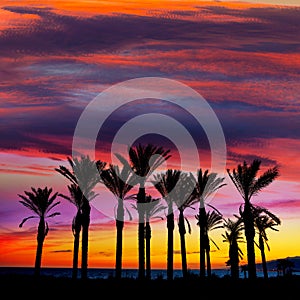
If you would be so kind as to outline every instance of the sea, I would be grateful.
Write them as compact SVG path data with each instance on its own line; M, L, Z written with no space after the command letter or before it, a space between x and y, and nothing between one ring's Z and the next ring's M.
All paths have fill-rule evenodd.
M41 275L44 276L71 278L72 274L72 268L61 268L45 267L41 269ZM115 273L115 269L97 268L88 268L88 278L93 279L106 279L113 278ZM30 267L0 267L0 275L12 274L23 275L33 275L34 269ZM151 279L167 279L167 273L165 269L151 269ZM138 275L138 269L122 269L122 278L129 278L136 279ZM212 276L218 277L220 278L230 276L230 269L212 269ZM182 271L179 269L175 269L173 274L175 278L182 278ZM278 275L276 270L272 271L269 270L268 273L269 277L277 277ZM189 270L190 275L199 275L199 270ZM257 272L257 277L263 277L263 272L259 270ZM240 278L244 278L244 274L240 271ZM78 271L78 278L80 278L80 268ZM295 272L294 275L300 275L300 272Z

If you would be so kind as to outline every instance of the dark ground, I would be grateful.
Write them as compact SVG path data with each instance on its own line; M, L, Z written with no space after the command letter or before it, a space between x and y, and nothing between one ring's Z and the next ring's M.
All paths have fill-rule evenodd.
M282 299L284 300L300 298L300 276L280 277L272 277L265 281L262 277L252 281L248 279L233 280L230 278L215 278L207 279L192 278L184 280L181 278L177 278L172 281L168 281L163 279L157 279L149 281L143 281L125 278L118 281L114 279L91 279L83 280L79 279L75 281L69 278L41 277L37 279L31 276L25 275L0 275L0 287L1 295L1 299L91 299L118 299L179 299L183 300L192 299L247 299L251 298L262 299Z

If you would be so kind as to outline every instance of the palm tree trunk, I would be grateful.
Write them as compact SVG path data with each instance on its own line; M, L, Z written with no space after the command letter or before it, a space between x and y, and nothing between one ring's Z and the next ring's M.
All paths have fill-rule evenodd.
M138 265L139 263L138 272L138 279L145 279L145 237L144 239L145 233L144 234L145 228L145 211L144 207L145 203L145 187L141 185L138 192L137 199L137 207L139 216L138 233Z
M87 277L88 261L88 249L89 235L90 215L90 210L91 210L89 202L87 199L84 199L82 207L82 251L81 272L81 278L85 280L88 276Z
M151 241L151 229L150 224L148 219L146 222L146 228L145 226L146 231L145 235L146 243L146 277L149 281L151 278L151 247L150 249Z
M184 221L184 217L183 210L181 209L179 209L179 222L178 222L180 238L181 250L182 266L182 270L183 278L187 278L187 263L186 254L185 235L186 233Z
M168 236L167 245L167 280L173 280L173 266L174 246L174 215L172 207L172 205L169 205L167 219L167 232Z
M72 275L72 279L77 279L78 273L78 256L79 252L80 236L80 231L74 234L73 252L73 262Z
M205 258L206 242L206 229L205 231L206 223L206 212L204 206L200 205L199 213L199 217L200 237L200 278L204 278L206 274Z
M239 259L238 246L237 242L232 242L231 246L230 244L229 255L230 263L231 277L234 279L238 279L239 277Z
M124 218L124 208L123 199L118 199L117 217L116 222L117 237L116 240L116 256L115 277L119 280L122 276L122 258L123 238Z
M206 241L207 239L206 244L207 244L206 249L206 257L207 271L207 275L210 279L211 275L211 267L210 254L210 250L209 239L207 235L206 236Z
M266 258L264 248L264 242L262 237L260 235L259 237L259 244L261 253L262 265L263 269L264 279L268 279L268 273L267 269Z
M255 247L254 240L255 234L254 221L251 209L251 206L249 201L245 201L245 206L243 216L244 220L245 234L247 246L247 253L248 269L249 279L255 279L256 277L256 273L255 252Z
M35 266L34 275L37 277L41 276L40 275L41 264L43 245L45 237L45 222L43 217L41 217L39 223L38 228L37 241L37 245L35 262Z
M116 240L116 258L115 273L115 277L116 279L120 279L122 275L122 253L123 235L124 221L116 220L117 239Z
M81 213L79 209L75 217L73 231L74 235L73 250L73 262L72 275L72 279L77 279L78 273L78 261L79 249L80 241L81 223Z

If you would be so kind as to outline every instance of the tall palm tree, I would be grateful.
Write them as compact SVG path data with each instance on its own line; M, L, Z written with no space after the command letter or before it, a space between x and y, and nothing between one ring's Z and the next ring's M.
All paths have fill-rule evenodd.
M240 259L244 258L243 257L243 253L241 249L238 244L243 241L243 235L244 227L242 218L236 216L237 220L234 221L229 218L225 220L224 221L225 234L222 234L223 238L224 238L223 242L227 242L229 245L229 259L226 264L230 266L231 273L231 277L234 279L238 279L239 277L239 265Z
M131 169L124 165L121 171L119 166L110 164L108 169L103 170L101 173L101 178L103 183L110 192L116 197L117 201L117 206L115 219L116 221L116 229L117 233L116 244L116 253L115 276L118 279L120 279L122 274L122 259L123 237L124 220L125 214L125 210L130 214L124 204L124 200L128 199L127 195L134 185Z
M247 253L248 273L250 279L256 278L256 269L255 254L254 241L255 235L254 218L250 200L254 196L274 181L273 180L279 176L279 171L278 166L271 167L260 176L258 174L261 164L260 160L254 159L249 166L244 160L244 163L237 166L237 169L234 168L231 173L230 169L227 169L227 172L231 180L242 197L244 201L244 205L243 216L245 233L247 245Z
M207 242L206 255L207 273L208 277L211 277L211 269L210 250L210 241L215 245L218 250L219 250L219 248L215 242L209 237L208 233L211 231L218 229L223 228L223 219L222 215L219 211L215 210L211 211L207 211L206 213L207 225ZM199 214L194 217L198 220L197 224L199 227Z
M174 203L174 194L176 194L172 192L180 178L181 172L182 171L178 170L168 169L166 172L153 175L154 180L152 182L157 190L161 195L166 202L167 206L167 218L166 216L167 222L167 280L173 280L174 266L173 268L174 248L174 227L175 229L174 220L174 211L173 207Z
M259 244L258 246L260 250L261 255L262 263L264 278L267 279L268 277L267 265L265 253L265 244L270 252L270 248L268 244L268 238L266 232L267 228L276 231L280 231L274 226L277 226L281 224L281 220L275 215L271 213L271 212L264 208L255 206L255 215L254 219L255 227L257 228L259 237Z
M137 197L137 205L139 222L138 229L138 274L138 279L145 279L145 234L144 230L145 226L145 206L146 198L145 187L147 179L149 178L158 167L171 157L169 154L170 150L166 150L162 147L160 147L150 144L145 145L139 144L137 146L133 146L129 147L129 163L121 154L116 154L117 158L125 165L130 166L136 176L139 187Z
M197 170L197 175L195 179L194 177L195 183L194 196L195 202L199 202L199 209L198 220L200 231L200 239L199 237L200 245L200 277L202 278L206 276L206 250L208 247L208 241L209 241L208 237L207 218L205 204L206 200L219 189L226 185L226 183L223 183L225 177L218 177L218 173L209 173L208 169L203 172L201 168Z
M89 226L90 224L90 215L91 207L89 201L95 198L95 194L93 190L97 184L101 181L100 175L101 171L105 168L106 164L100 160L96 161L91 160L88 155L81 155L80 159L76 157L72 159L73 158L68 157L67 159L71 168L70 169L62 165L59 166L59 168L55 168L55 170L68 179L71 183L76 185L80 188L82 192L81 215L82 239L81 244L82 251L81 268L81 279L87 279L88 259Z
M46 219L51 218L61 214L58 212L56 212L49 214L52 209L61 203L59 201L55 202L56 199L59 194L56 192L51 195L52 191L52 188L44 187L46 188L35 188L31 187L31 191L24 191L25 195L19 194L18 195L22 200L18 201L23 205L34 213L35 215L27 217L23 219L19 225L20 229L26 221L33 218L39 218L38 230L37 235L37 243L35 263L35 268L34 272L35 276L39 276L40 274L42 254L43 246L46 235L47 236L49 229Z

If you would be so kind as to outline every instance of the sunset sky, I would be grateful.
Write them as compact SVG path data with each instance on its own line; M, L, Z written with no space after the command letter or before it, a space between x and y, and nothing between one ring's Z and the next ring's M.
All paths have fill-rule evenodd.
M279 231L267 231L271 250L266 252L267 260L300 255L299 227L300 223L300 5L298 0L255 0L245 2L233 1L129 1L81 1L77 0L21 1L2 0L0 7L0 192L0 266L33 266L35 258L37 219L30 220L21 228L17 227L23 219L32 213L20 204L18 195L34 187L52 187L54 191L67 194L67 180L53 170L60 165L68 165L66 158L72 155L72 142L77 123L86 106L105 89L127 80L144 77L157 77L175 80L195 90L208 102L221 124L226 142L226 168L234 168L245 160L250 164L254 158L262 161L262 172L275 165L279 166L280 176L257 196L252 199L253 203L267 208L282 220ZM199 126L182 110L154 99L142 99L117 111L107 122L96 148L96 158L110 162L111 144L118 130L131 118L151 112L169 115L185 126L195 140L203 168L209 168L210 152L209 145ZM100 184L96 189L99 194L92 202L89 248L89 267L113 268L115 260L115 223L113 212L117 200ZM77 208L60 198L61 203L57 208L61 215L48 220L50 231L45 239L42 266L53 267L71 267L73 243L71 224ZM226 184L210 202L227 218L233 218L243 201L223 169ZM166 268L167 233L165 219L152 221L152 268ZM137 221L127 219L124 230L123 268L137 268ZM196 224L195 210L187 209L193 232L186 235L188 269L199 268L199 229ZM228 246L222 239L222 229L212 232L212 237L220 249L212 246L211 260L213 268L224 268L228 257ZM172 150L171 166L178 166L178 153L169 139L153 135L150 140ZM174 230L175 242L175 268L181 267L178 227ZM185 165L181 165L182 170L194 172L199 166L191 158ZM256 247L256 260L260 263L260 253ZM247 263L245 250L242 263ZM147 137L141 137L141 141L148 141Z

